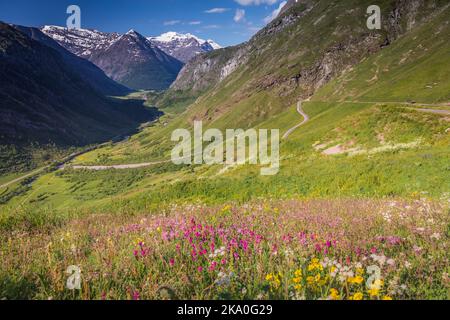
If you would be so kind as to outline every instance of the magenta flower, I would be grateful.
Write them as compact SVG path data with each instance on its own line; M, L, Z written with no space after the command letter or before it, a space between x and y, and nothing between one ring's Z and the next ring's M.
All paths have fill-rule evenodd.
M214 261L210 266L209 269L209 271L214 271L217 265L217 262Z
M138 291L134 291L132 295L133 300L140 300L140 295Z

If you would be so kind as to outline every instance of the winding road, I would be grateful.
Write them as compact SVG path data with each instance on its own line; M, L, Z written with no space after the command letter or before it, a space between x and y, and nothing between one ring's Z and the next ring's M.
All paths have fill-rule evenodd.
M128 169L132 169L148 167L154 165L162 164L171 162L171 160L160 160L160 161L141 163L104 166L85 166L81 165L67 166L70 168L77 170L83 169L87 170L98 171L113 169L121 170ZM437 114L446 116L450 114L449 110L442 109L420 108L411 107L418 105L432 107L446 107L450 106L450 103L434 104L418 104L409 102L405 102L400 104L410 105L409 109L417 111ZM303 101L299 100L297 103L297 111L303 118L302 122L291 128L283 135L282 139L285 140L297 129L310 121L310 117L305 113L302 107ZM51 166L46 166L35 170L23 176L19 177L4 184L0 185L0 188L5 188L13 184L38 174ZM77 156L88 152L105 145L106 144L101 144L78 153L70 155L64 159L59 167L60 171L65 169L64 162L65 164ZM373 104L381 102L358 102L361 103ZM310 101L308 99L304 101Z
M152 162L133 164L114 165L104 166L86 166L78 165L70 166L71 169L78 170L82 169L95 171L99 171L113 169L120 170L129 169L133 169L142 168L154 165L162 164L171 162L171 160L161 160L163 161Z
M0 185L0 189L2 188L6 188L11 185L24 180L28 178L32 177L40 173L46 169L50 167L49 164L48 166L42 167L31 172L27 174L12 180L4 184Z
M302 126L307 123L310 119L308 115L303 111L302 106L303 101L301 100L300 99L297 103L297 111L304 119L303 121L290 129L283 135L282 139L284 140L288 138L296 129ZM307 101L310 99L306 100Z

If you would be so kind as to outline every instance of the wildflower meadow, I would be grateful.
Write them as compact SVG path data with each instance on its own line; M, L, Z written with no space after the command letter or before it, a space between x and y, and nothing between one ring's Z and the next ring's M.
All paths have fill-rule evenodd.
M18 298L41 299L92 299L97 300L120 299L243 299L258 300L277 299L302 300L306 299L347 300L449 299L449 249L450 223L448 203L423 200L350 200L270 201L262 200L239 206L229 205L212 207L203 205L175 206L160 213L129 217L105 215L95 215L77 219L43 230L2 231L0 265L0 297L10 299ZM77 266L80 271L80 289L67 289L68 266Z

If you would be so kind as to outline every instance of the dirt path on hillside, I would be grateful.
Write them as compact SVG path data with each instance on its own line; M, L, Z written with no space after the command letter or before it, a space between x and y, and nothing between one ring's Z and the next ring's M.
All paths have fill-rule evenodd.
M431 113L441 115L450 115L450 110L431 109L426 108L407 108L418 112Z
M144 163L130 164L102 166L87 166L79 165L69 166L69 168L76 170L84 169L86 170L99 171L113 169L120 170L129 169L133 169L142 168L154 165L163 164L171 162L171 160L161 160L163 161L151 162Z
M28 178L32 177L38 174L51 166L48 166L50 165L43 167L35 170L29 173L17 178L10 181L4 184L0 185L0 189L5 188L6 188L11 185L24 180Z
M300 99L297 103L297 111L304 119L303 121L290 129L284 134L282 138L283 140L288 138L296 129L302 126L307 123L310 119L308 115L303 111L302 106L303 101L301 100ZM308 100L305 101L309 101L309 98Z

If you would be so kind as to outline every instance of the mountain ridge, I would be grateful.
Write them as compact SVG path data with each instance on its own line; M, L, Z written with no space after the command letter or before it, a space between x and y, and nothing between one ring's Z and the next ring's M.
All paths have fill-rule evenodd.
M209 52L223 48L218 44L211 39L207 40L204 40L190 33L184 34L173 32L168 32L156 37L148 37L148 39L156 44L161 50L185 63L192 59L197 55L201 53Z
M42 32L56 41L68 50L80 57L90 61L102 69L112 79L134 89L151 89L162 90L168 88L176 78L181 68L181 63L187 62L199 53L210 52L221 47L212 40L203 40L191 34L181 34L173 32L169 32L156 37L144 37L135 30L131 30L124 34L114 33L107 33L95 30L83 29L77 29L69 30L63 27L47 25L41 28ZM148 56L147 65L137 67L128 58L123 47L121 51L123 55L120 58L122 67L118 71L114 63L118 62L117 54L113 53L111 48L116 49L120 47L116 43L123 40L124 36L132 33L139 34L139 44L130 41L129 45L140 47L142 57ZM138 69L147 69L147 72L154 71L155 75L145 75ZM131 48L135 56L137 48ZM163 56L162 52L170 57L168 58ZM144 45L147 39L149 44ZM156 60L148 57L153 56ZM127 73L126 67L130 69ZM163 79L158 83L159 78Z
M28 33L35 30L22 27L16 28L0 22L0 35L1 39L0 54L0 69L3 75L0 84L0 106L1 116L0 140L2 144L9 144L14 142L18 145L32 142L47 143L54 143L60 145L82 145L107 139L121 131L129 129L143 121L153 119L155 113L142 107L128 106L107 98L90 83L83 78L83 73L75 70L79 61L63 48L45 45L43 39L37 40L36 33L30 37Z
M106 33L94 30L82 29L78 29L68 30L67 28L54 26L45 26L40 29L47 35L52 38L68 50L82 58L89 60L105 72L107 76L125 86L135 90L149 89L162 90L167 88L173 82L182 66L182 63L176 59L166 54L149 41L143 36L133 30L121 35L117 33Z

